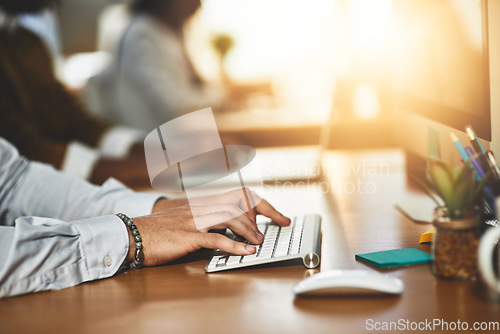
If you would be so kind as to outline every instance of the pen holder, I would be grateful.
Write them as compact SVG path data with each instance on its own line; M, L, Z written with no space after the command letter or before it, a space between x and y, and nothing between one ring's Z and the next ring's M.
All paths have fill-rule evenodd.
M433 261L432 266L433 273L438 277L455 280L471 280L476 278L478 274L478 260L477 256L481 229L480 218L476 216L458 220L453 220L448 217L446 213L446 208L441 207L435 209L433 223L435 230L432 252Z

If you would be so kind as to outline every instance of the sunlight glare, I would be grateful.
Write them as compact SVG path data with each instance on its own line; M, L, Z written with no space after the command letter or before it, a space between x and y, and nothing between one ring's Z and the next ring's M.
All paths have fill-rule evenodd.
M362 119L373 119L379 114L380 110L380 104L378 95L377 91L372 85L363 84L358 86L355 92L354 99L354 111L355 115Z

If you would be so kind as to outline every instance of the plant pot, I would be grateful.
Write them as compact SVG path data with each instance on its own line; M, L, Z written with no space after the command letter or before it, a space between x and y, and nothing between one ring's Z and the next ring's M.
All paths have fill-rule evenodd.
M446 208L437 208L435 211L433 224L436 230L434 236L432 251L433 262L432 267L433 272L437 277L456 280L471 280L476 278L478 274L478 260L477 256L480 238L480 218L477 216L456 220L450 219L446 214Z

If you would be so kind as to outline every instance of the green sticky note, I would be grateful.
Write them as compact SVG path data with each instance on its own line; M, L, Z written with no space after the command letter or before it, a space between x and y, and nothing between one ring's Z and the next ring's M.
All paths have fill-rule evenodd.
M414 248L407 248L403 249L399 249L384 251L375 252L355 255L356 259L370 264L379 268L386 268L411 265L415 264L426 263L431 261L431 255L418 249Z

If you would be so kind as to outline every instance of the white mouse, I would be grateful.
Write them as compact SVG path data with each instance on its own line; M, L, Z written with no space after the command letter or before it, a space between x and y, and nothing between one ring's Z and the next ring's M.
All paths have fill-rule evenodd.
M372 271L358 270L330 270L332 271L321 272L305 279L298 283L293 289L296 296L324 296L347 295L358 295L381 294L398 295L402 293L404 289L404 284L400 279Z

